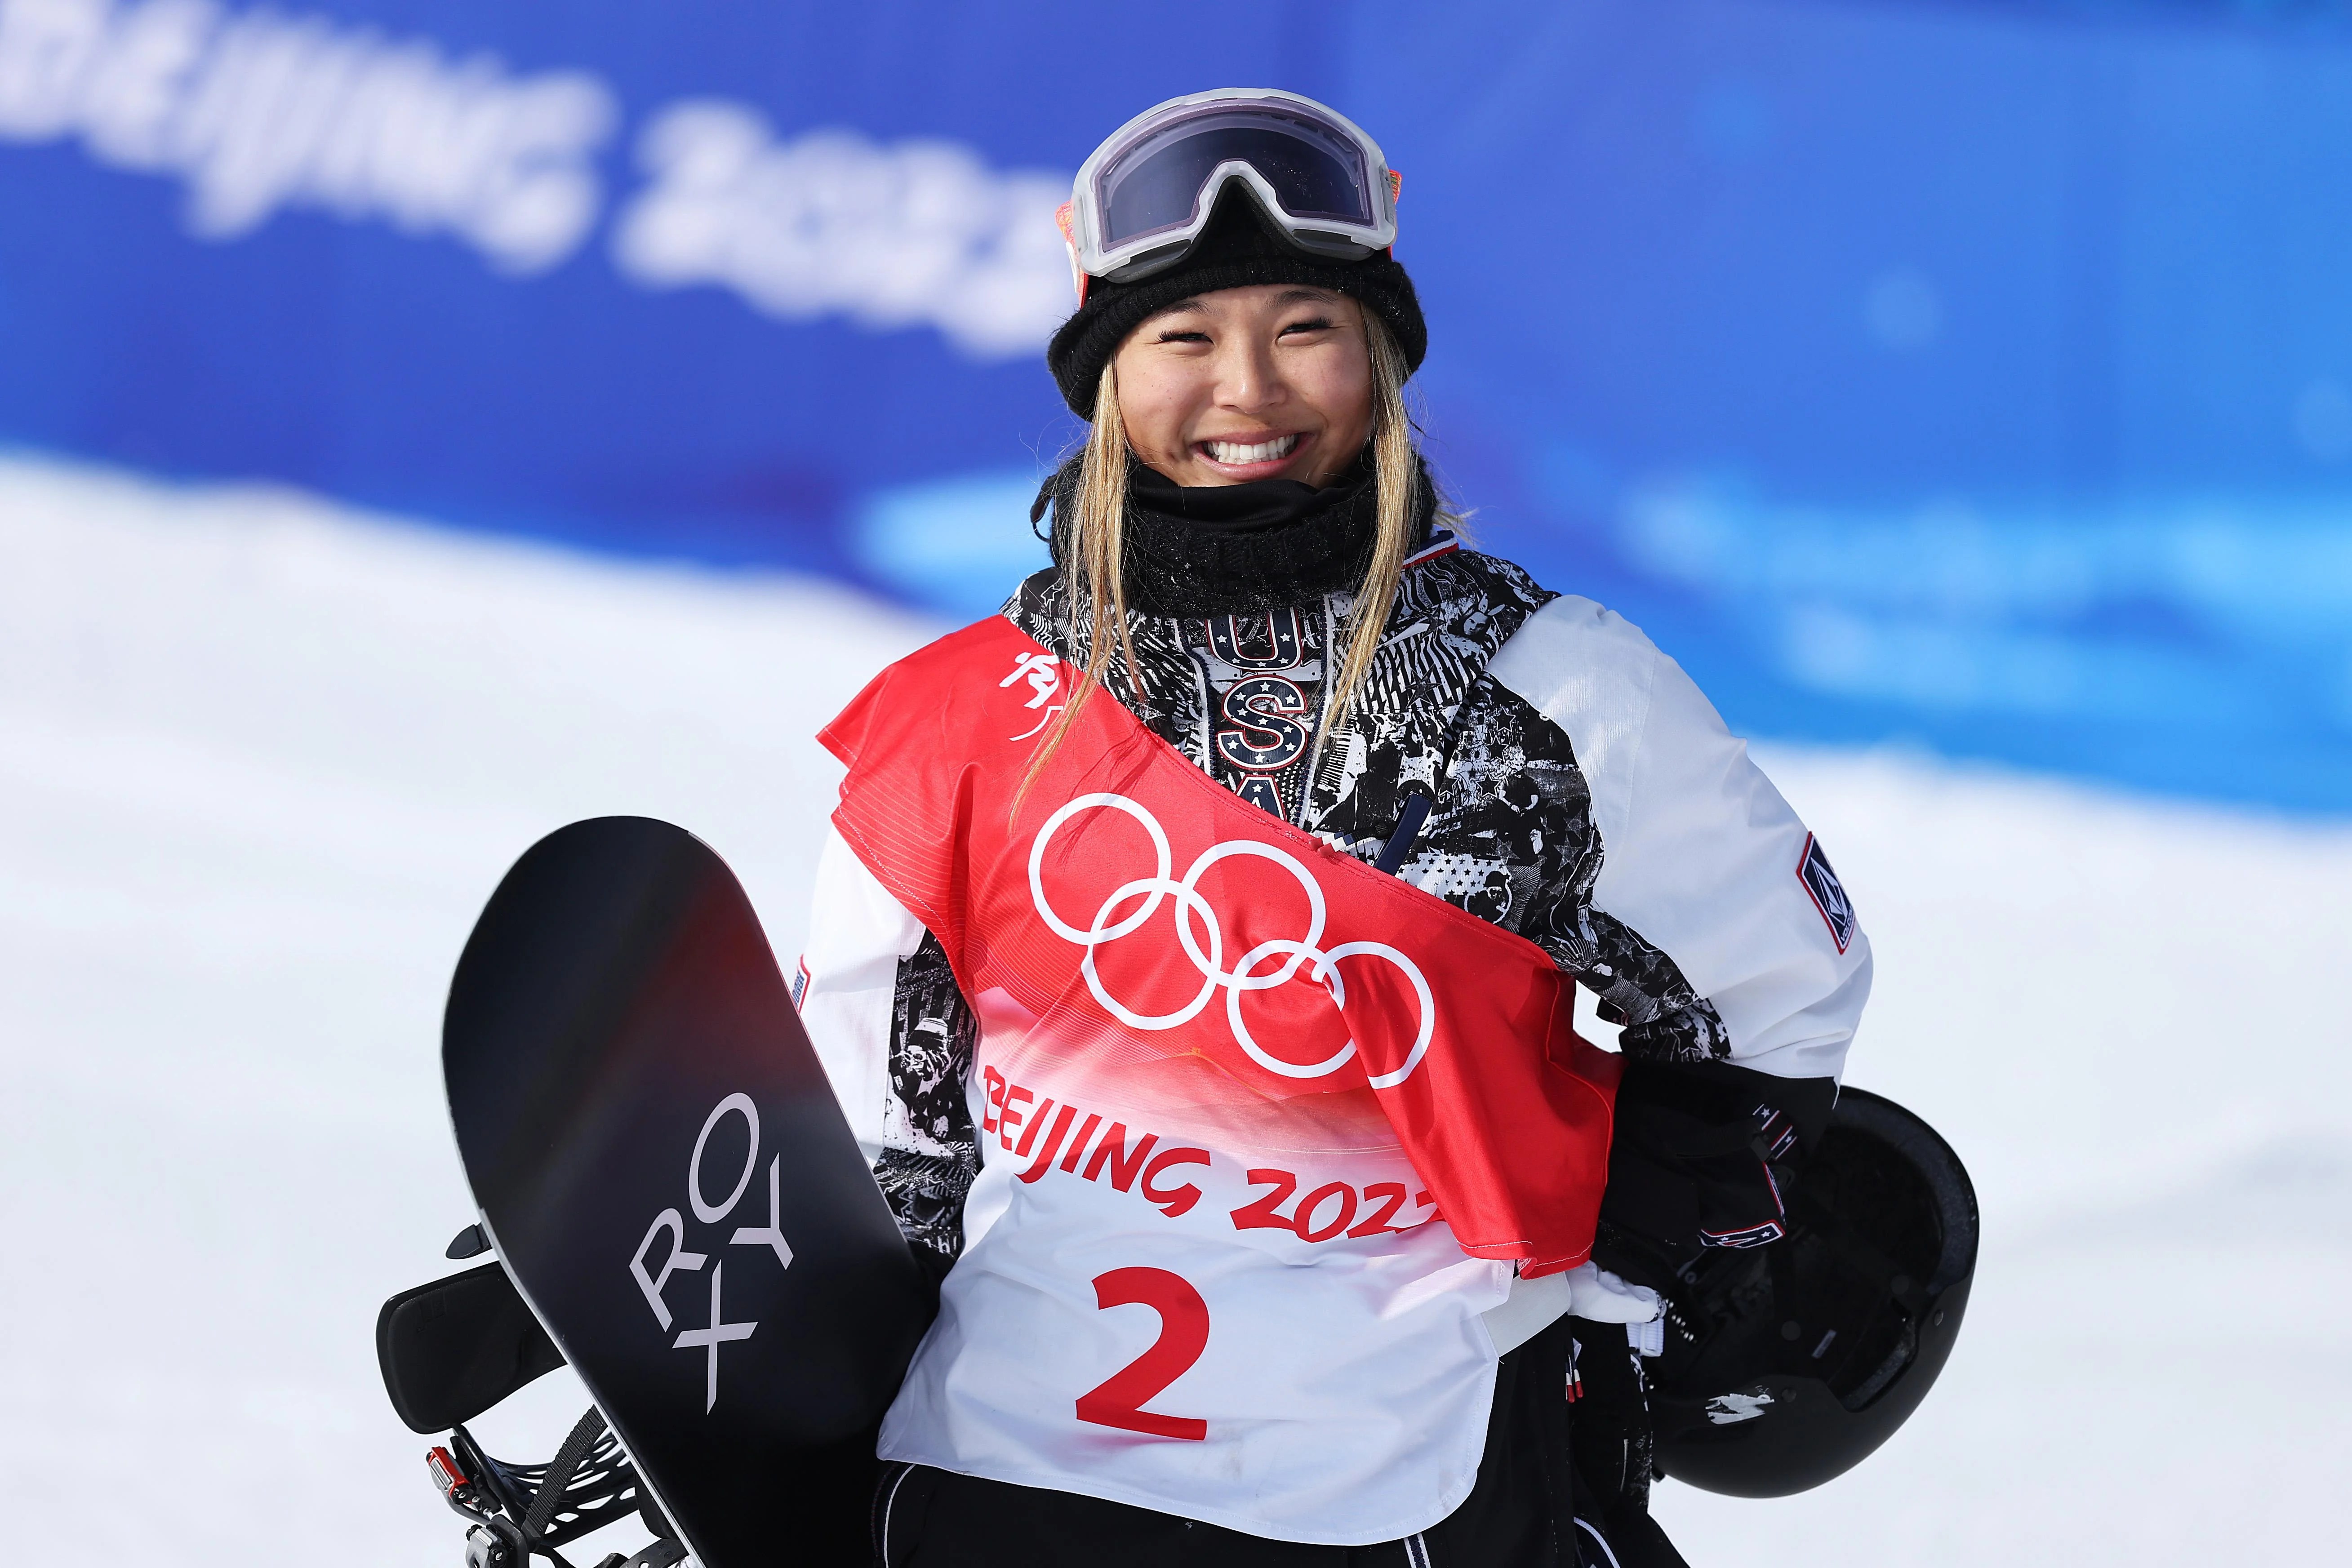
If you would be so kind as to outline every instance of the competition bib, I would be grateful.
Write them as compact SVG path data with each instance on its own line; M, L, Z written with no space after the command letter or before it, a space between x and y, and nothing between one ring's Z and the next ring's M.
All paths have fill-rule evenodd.
M949 637L883 672L822 736L849 767L834 822L868 869L939 937L980 1023L970 1089L983 1164L966 1207L967 1247L883 1433L883 1456L1121 1500L1286 1540L1358 1545L1412 1533L1451 1512L1474 1483L1490 1403L1495 1350L1478 1317L1506 1295L1511 1276L1573 1268L1588 1254L1605 1171L1614 1060L1574 1037L1571 984L1535 945L1371 868L1235 797L1097 690L1024 794L1034 751L1068 699L1071 672L1009 621L993 619Z

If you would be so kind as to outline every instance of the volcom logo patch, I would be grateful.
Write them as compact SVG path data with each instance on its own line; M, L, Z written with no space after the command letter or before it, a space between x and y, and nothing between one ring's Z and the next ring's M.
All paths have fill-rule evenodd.
M1830 930L1841 956L1848 950L1854 930L1855 914L1851 901L1816 839L1810 832L1796 872Z

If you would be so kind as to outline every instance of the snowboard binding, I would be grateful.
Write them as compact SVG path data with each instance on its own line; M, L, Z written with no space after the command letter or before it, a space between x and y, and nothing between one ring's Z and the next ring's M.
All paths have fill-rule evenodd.
M393 1298L378 1319L378 1352L394 1406L413 1431L450 1434L434 1465L436 1483L468 1524L468 1568L571 1568L559 1548L635 1509L657 1538L655 1548L594 1568L663 1568L689 1553L704 1568L756 1568L777 1561L777 1518L789 1517L796 1561L852 1563L867 1558L879 1426L937 1302L846 1122L747 896L716 853L679 827L646 818L614 817L572 824L534 845L499 884L460 956L444 1019L442 1061L454 1134L481 1222L462 1231L446 1256L499 1259ZM568 1361L596 1406L545 1467L511 1466L485 1454L463 1424Z
M465 1424L564 1361L500 1268L493 1263L404 1292L384 1303L377 1325L378 1359L395 1412L420 1434L447 1430L447 1439L426 1453L427 1470L447 1506L468 1524L465 1543L465 1568L527 1568L535 1554L561 1568L575 1568L559 1548L635 1512L656 1538L634 1555L609 1552L593 1568L673 1568L688 1552L654 1502L599 1409L585 1412L551 1459L539 1466L499 1460L485 1450ZM478 1225L460 1232L446 1254L455 1260L478 1256L488 1247Z

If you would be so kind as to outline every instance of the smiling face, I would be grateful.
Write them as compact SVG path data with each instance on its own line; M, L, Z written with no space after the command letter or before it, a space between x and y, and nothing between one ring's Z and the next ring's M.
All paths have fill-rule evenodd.
M1115 359L1118 404L1129 442L1141 461L1180 485L1201 488L1284 478L1320 487L1331 484L1357 459L1372 426L1372 378L1360 306L1344 295L1297 286L1270 285L1223 289L1181 300L1146 320L1126 340Z

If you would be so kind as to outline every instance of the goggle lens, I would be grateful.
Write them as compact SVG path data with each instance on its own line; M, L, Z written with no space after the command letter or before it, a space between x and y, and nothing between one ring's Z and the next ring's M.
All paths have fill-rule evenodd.
M1243 114L1228 111L1193 117L1147 135L1102 171L1097 180L1097 205L1106 250L1189 225L1197 216L1204 184L1221 163L1245 163L1266 181L1287 215L1297 219L1316 218L1368 226L1376 223L1367 171L1353 142L1302 118L1275 119L1259 106Z

